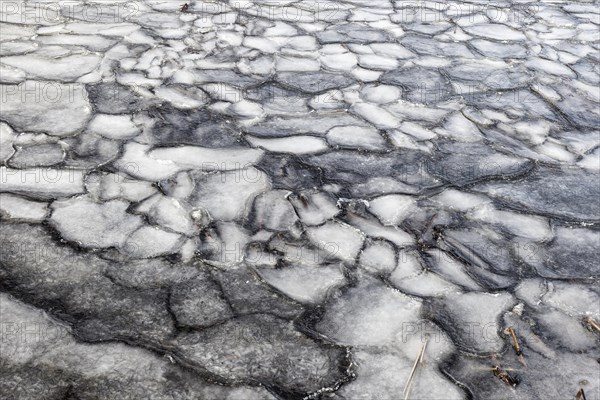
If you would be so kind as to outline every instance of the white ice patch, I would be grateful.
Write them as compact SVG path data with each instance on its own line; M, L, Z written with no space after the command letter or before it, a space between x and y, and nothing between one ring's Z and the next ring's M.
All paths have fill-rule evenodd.
M233 115L239 116L245 118L257 118L263 115L263 108L261 104L245 100L242 100L231 105L227 108L227 112Z
M320 60L322 65L327 68L333 70L350 71L356 66L358 62L358 58L354 54L350 52L338 54L324 54L320 56Z
M363 100L369 102L379 104L384 104L394 102L399 99L402 93L400 89L394 86L384 85L366 85L361 89L360 93Z
M410 346L410 350L417 349L410 352L410 357L406 354L397 354L401 352L356 350L352 354L353 361L356 363L357 375L355 379L341 387L336 393L343 399L402 399L401 394L405 389L415 361L426 337L426 333L420 331L415 334L418 340L416 345ZM440 372L438 365L443 362L443 355L454 347L446 340L440 344L441 333L437 332L430 339L426 347L422 365L417 372L410 390L410 399L430 399L461 400L466 399L465 393ZM402 353L408 353L407 344L402 342ZM443 344L445 352L438 350ZM432 326L425 329L435 332ZM416 327L421 326L414 323ZM434 342L436 349L432 346Z
M574 352L581 352L594 349L596 346L596 341L595 334L586 329L579 318L573 318L560 311L552 310L550 311L543 311L534 313L534 318L545 331L547 336L551 336L558 340L561 345Z
M547 156L551 158L560 162L565 162L572 163L576 159L576 155L570 152L562 145L558 143L548 140L544 144L535 147L535 151L539 153Z
M261 228L280 231L288 231L295 224L298 219L293 207L288 200L287 197L291 192L283 190L274 190L258 195L254 203L255 222Z
M48 204L44 202L32 201L21 197L6 193L0 193L0 219L6 219L19 220L29 222L42 222L48 214Z
M45 132L51 135L62 137L72 135L84 127L91 113L91 108L89 103L85 86L80 84L63 84L55 82L35 81L28 80L18 85L0 85L0 93L3 119L18 131L37 132Z
M0 163L4 163L14 154L15 150L13 144L18 136L6 123L0 122Z
M385 141L378 131L372 127L354 126L341 126L332 128L326 135L327 140L331 145L350 148L373 150L385 149Z
M30 77L34 77L42 79L57 80L67 82L74 80L93 71L97 67L101 60L100 56L96 54L79 54L56 58L46 57L34 54L27 54L29 55L3 57L2 63L18 68L28 73Z
M155 160L159 163L172 163L178 165L181 170L188 169L192 169L201 170L207 172L222 171L242 169L257 163L262 157L264 153L263 150L243 148L206 148L195 146L182 146L180 147L167 147L154 149L148 152L148 158Z
M369 69L386 71L391 70L398 68L399 64L396 58L373 54L361 54L358 60L358 64L362 67Z
M418 124L413 122L408 121L402 123L399 128L399 130L419 140L427 140L434 139L438 136L434 132L426 128L425 128Z
M320 62L317 60L308 58L285 56L276 56L276 68L278 72L299 72L320 71Z
M217 234L207 236L202 244L202 249L209 257L212 262L217 262L224 266L230 266L237 265L243 261L245 254L245 249L250 240L250 236L248 232L240 226L234 222L216 222L213 232Z
M465 26L463 29L468 33L474 35L496 40L501 41L522 41L526 39L525 35L521 32L505 25L492 23L490 24L484 24L469 26Z
M352 71L352 75L357 79L360 81L365 82L372 82L377 81L382 74L384 72L380 71L375 71L363 68L357 67Z
M482 289L480 285L466 272L466 266L453 257L449 254L441 250L429 250L427 253L430 257L431 261L434 265L435 271L449 281L473 291L478 291Z
M126 115L118 115L96 114L90 122L88 126L89 131L111 139L129 139L136 136L141 133L141 129L133 122L130 116Z
M141 217L127 214L128 202L120 200L113 200L103 203L97 203L86 197L78 197L71 199L53 202L51 206L52 210L50 221L56 228L64 239L76 242L83 246L90 248L104 248L121 246L130 234L143 224Z
M405 295L388 287L377 281L360 282L358 286L352 288L334 301L326 310L322 319L316 326L317 331L341 344L356 346L379 346L396 344L400 345L406 332L407 326L418 326L420 322L421 301Z
M199 108L205 104L205 95L203 92L197 93L182 90L175 87L158 87L154 92L157 97L171 103L174 107L185 110L191 110Z
M274 53L278 51L280 47L280 45L274 41L267 38L263 38L254 36L247 36L244 38L243 45L246 47L257 49L264 53Z
M446 189L441 193L433 197L432 200L438 203L440 203L447 207L461 211L466 211L470 209L491 203L491 200L485 196L461 191L454 189Z
M133 258L149 258L163 255L176 253L183 243L181 235L163 230L157 227L149 226L142 226L130 235L128 239L121 245L121 252Z
M482 137L481 133L476 125L465 117L462 113L456 113L449 117L442 128L438 128L434 130L437 134L450 137L463 142L473 142L480 141Z
M85 193L84 178L86 171L77 169L32 168L30 169L17 169L7 168L2 166L0 169L0 192L12 192L42 199L48 199L72 196Z
M549 122L542 120L538 120L534 121L521 121L514 124L515 129L518 134L518 139L524 139L530 143L536 145L542 144L546 139L552 126Z
M149 146L133 142L128 142L124 147L123 153L120 159L115 162L115 166L120 170L125 173L140 179L144 179L150 181L158 181L166 179L180 172L181 167L172 160L159 160L148 156Z
M288 199L294 207L302 222L307 225L319 225L332 218L341 212L332 198L323 192L316 192L312 193L308 192L304 192L297 196L289 196Z
M299 154L309 154L323 152L329 148L326 141L324 139L312 136L295 136L283 138L260 138L247 135L246 138L251 145L256 147L260 147L272 152Z
M499 334L503 328L500 324L499 317L506 311L516 304L513 297L510 293L498 293L494 294L470 292L472 293L456 293L447 296L444 301L445 311L453 326L457 328L457 336L462 344L468 351L485 353L500 352L505 345L505 341Z
M413 212L416 205L416 201L413 196L401 195L385 195L371 200L369 206L369 210L378 217L383 224L389 226L397 226Z
M216 149L193 146L171 147L152 149L146 145L130 142L125 147L124 155L115 163L117 167L127 174L143 179L154 181L164 180L182 171L189 170L199 170L207 172L234 170L242 169L260 160L263 154L262 150L242 148L224 149L216 148Z
M302 303L315 304L323 302L327 297L330 291L345 284L345 278L339 266L317 266L294 265L281 268L264 268L259 271L261 277L269 284L281 292L293 299Z
M349 216L348 221L350 224L359 229L365 234L373 238L380 238L388 240L396 245L400 247L414 245L414 238L404 231L395 226L384 226L376 220L367 219L356 216Z
M600 147L593 152L583 157L577 164L581 167L589 170L596 171L600 171Z
M88 191L91 194L97 199L101 200L124 199L133 202L138 202L156 193L156 188L149 182L136 180L125 176L121 174L105 173L94 173L87 174L85 183Z
M415 277L422 273L424 268L423 267L419 257L415 253L401 249L398 253L397 265L391 276L393 280L399 282L404 279Z
M402 59L412 58L416 56L413 52L398 44L394 43L374 43L369 46L375 53L382 56L391 57Z
M379 273L384 274L389 273L396 268L396 256L394 247L390 243L383 241L376 241L367 245L360 254L359 261L359 265L367 271L375 274Z
M422 149L422 146L418 143L410 136L401 132L401 131L395 129L388 132L389 139L395 147L399 148L418 149Z
M361 250L364 238L361 232L345 224L332 221L321 226L308 228L306 231L308 237L315 245L329 253L331 256L348 261L353 261Z
M551 239L553 235L551 229L550 225L547 219L542 217L522 214L514 212L504 211L495 209L492 205L488 204L472 210L466 215L471 218L493 224L501 225L514 234L521 237L537 241L545 241Z
M389 278L391 284L404 293L421 297L440 297L448 293L456 292L459 288L442 277L430 271L423 271L419 274L414 276L403 278L397 278L393 272Z
M384 109L375 105L368 103L357 103L352 106L351 110L359 116L365 119L381 129L390 129L397 128L402 121Z
M190 215L191 211L178 200L174 198L159 195L155 202L154 201L147 214L152 222L172 231L187 235L192 235L197 233L198 229Z
M0 64L0 81L3 83L17 83L22 82L26 79L27 75L25 72L19 69L2 64Z
M193 206L198 206L207 210L213 218L220 220L229 221L249 215L252 200L260 193L269 190L271 186L267 175L261 171L253 167L249 167L241 170L224 172L220 172L208 175L197 181L196 188L190 200Z
M525 64L527 67L544 73L571 78L575 78L576 76L575 72L565 65L560 63L549 60L538 58L529 59Z
M583 285L569 284L571 283L558 281L554 283L548 283L547 291L542 296L544 302L561 311L571 316L580 318L585 316L593 318L597 320L600 319L600 309L597 308L600 301L600 296L590 288Z

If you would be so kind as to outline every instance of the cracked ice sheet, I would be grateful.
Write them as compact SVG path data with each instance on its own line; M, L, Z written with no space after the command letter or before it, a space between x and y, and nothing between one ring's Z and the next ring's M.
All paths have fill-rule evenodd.
M0 221L0 314L3 346L0 356L0 398L208 399L401 399L415 360L425 345L423 360L417 368L407 397L434 399L492 399L573 398L581 388L589 399L599 399L599 324L600 174L598 10L593 2L482 2L322 1L190 2L142 1L4 2L0 12ZM508 327L512 327L523 356L517 356Z

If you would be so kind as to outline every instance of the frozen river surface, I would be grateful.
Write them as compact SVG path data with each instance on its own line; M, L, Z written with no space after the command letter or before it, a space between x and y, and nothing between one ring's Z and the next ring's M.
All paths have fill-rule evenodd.
M109 1L0 1L1 186L0 277L0 398L25 400L162 399L180 400L323 399L343 400L566 399L600 399L600 263L599 14L597 2L556 1L438 2L370 0L323 1L279 0L189 2L165 0Z

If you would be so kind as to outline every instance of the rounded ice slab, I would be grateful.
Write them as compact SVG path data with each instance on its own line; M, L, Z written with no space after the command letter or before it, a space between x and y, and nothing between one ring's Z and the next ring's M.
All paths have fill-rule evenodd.
M54 136L64 137L78 132L84 127L91 114L91 109L87 96L85 86L80 84L63 84L55 82L37 81L26 81L16 85L0 85L0 108L2 109L3 119L17 131L38 132L44 132Z
M103 203L98 203L83 197L54 202L52 206L53 212L50 220L66 240L73 241L90 248L105 248L113 246L117 247L123 244L130 234L142 225L141 217L127 214L126 210L130 203L120 200L113 200Z

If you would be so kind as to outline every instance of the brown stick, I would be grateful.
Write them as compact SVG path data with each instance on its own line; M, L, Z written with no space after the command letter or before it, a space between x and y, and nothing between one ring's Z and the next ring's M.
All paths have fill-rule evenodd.
M511 386L517 386L518 382L507 372L499 366L494 366L492 369L493 374L505 383Z
M512 338L514 347L517 355L520 356L522 355L522 352L515 332L512 326L511 326L507 328L507 329L510 334Z
M576 396L576 400L587 400L584 392L583 389L580 389L577 394Z
M585 317L584 321L599 332L600 332L600 324L590 317L586 318Z
M408 379L403 392L404 396L404 400L407 400L410 393L410 390L418 365L423 363L424 356L426 347L427 346L428 338L426 338L424 342L416 359Z

